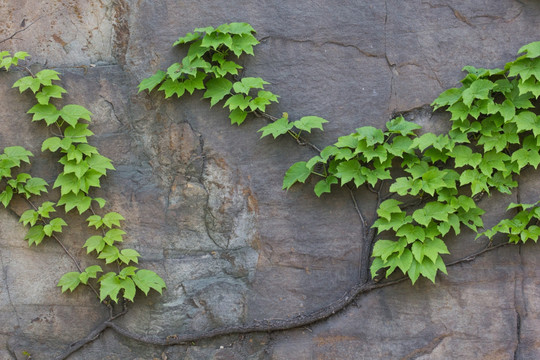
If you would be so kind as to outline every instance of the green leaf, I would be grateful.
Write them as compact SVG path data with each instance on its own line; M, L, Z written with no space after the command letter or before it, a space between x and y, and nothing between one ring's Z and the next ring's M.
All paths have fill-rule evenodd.
M151 288L162 294L162 289L167 288L165 283L154 271L142 269L137 271L137 272L132 278L138 288L142 291L147 295L149 290Z
M0 193L0 202L5 206L3 207L7 208L13 196L13 188L10 186L6 186L6 187L4 191Z
M61 139L57 137L50 137L45 140L42 144L41 150L42 152L46 150L48 150L52 152L56 152L58 149L62 147L62 139Z
M42 85L47 86L51 86L53 80L59 80L61 79L57 76L61 73L59 73L53 70L47 69L43 70L42 70L35 74L35 77L39 80Z
M416 240L424 241L426 235L425 234L424 228L410 224L405 224L402 226L398 228L400 229L396 232L396 236L402 237L406 237L408 244L412 243Z
M253 50L253 46L259 44L259 42L253 35L249 34L241 34L239 35L232 35L232 43L230 48L236 56L240 56L243 52L254 56Z
M306 117L302 117L299 121L292 122L293 126L300 130L309 132L310 134L312 129L319 129L323 132L323 128L322 124L329 122L328 121L320 117L314 116L304 116Z
M119 258L120 254L118 249L116 246L106 245L105 245L102 251L98 254L98 259L103 259L105 260L107 264L111 263L115 261Z
M89 279L98 277L97 276L98 271L99 272L103 272L102 268L101 267L97 265L93 265L86 268L79 276L80 281L84 284L86 285Z
M114 272L110 272L97 279L100 284L100 301L104 301L108 296L113 302L118 302L118 294L122 288L122 283L120 279L116 275Z
M164 80L167 74L163 71L159 70L153 75L143 80L142 81L138 86L139 90L138 91L139 93L144 90L148 90L150 92L158 85Z
M215 78L209 80L206 84L207 89L202 98L211 98L211 106L215 105L218 102L223 99L226 95L230 94L233 85L230 81L224 78Z
M301 161L294 164L288 169L284 177L282 189L288 190L293 185L297 182L304 183L311 173L311 169L306 166L307 163L305 161Z
M65 206L65 211L68 212L72 210L73 208L77 208L80 215L89 209L91 204L92 198L89 197L80 192L77 195L71 192L61 196L61 197L57 204L59 206Z
M235 108L229 115L229 117L231 121L231 124L234 124L241 125L244 121L247 115L247 112L242 110L238 108Z
M79 119L83 119L88 121L92 121L91 120L92 113L82 106L73 104L70 104L63 107L60 111L60 117L66 122L73 127L76 125Z
M141 255L135 250L131 249L125 249L120 252L119 256L119 260L126 264L129 264L131 260L133 263L138 263L138 259Z
M110 212L106 214L103 217L102 221L104 225L110 228L114 226L116 226L120 227L120 221L122 221L126 219L120 214L116 212Z
M535 78L540 80L540 58L531 59L527 58L523 58L516 61L510 66L508 75L512 77L519 75L523 82L531 77L535 77Z
M458 145L449 153L455 160L455 166L458 167L470 166L475 168L481 163L482 159L482 155L479 153L474 153L470 147L462 145Z
M26 210L20 217L19 222L23 223L25 226L29 224L31 225L29 226L34 226L38 220L39 216L38 212L34 210L30 209L32 210Z
M20 92L21 93L30 88L34 94L40 89L41 85L40 80L31 76L27 76L22 78L21 78L14 83L13 88L18 87Z
M366 126L355 129L357 134L358 134L358 139L365 139L368 147L377 144L382 144L384 141L384 136L383 132L379 129L375 128L371 126Z
M523 55L523 56L527 58L533 58L540 57L540 41L536 41L523 46L519 49L518 54L526 52L525 53L527 54Z
M388 219L386 220L391 220L392 214L395 213L401 213L402 211L400 207L398 206L403 203L399 201L394 199L389 199L382 202L377 210L377 214L381 217Z
M181 97L184 93L185 92L185 88L184 83L179 81L168 78L161 85L158 90L166 92L165 93L165 98L168 98L175 94L178 96L176 97Z
M42 225L33 225L29 230L24 239L29 241L28 242L30 247L33 244L39 245L45 237L45 233Z
M45 105L37 104L30 109L27 113L34 114L32 120L33 121L45 120L46 124L49 125L54 124L58 119L60 115L60 111L58 111L54 105L50 104Z
M399 134L403 136L415 135L414 131L422 128L421 126L412 122L409 122L404 119L403 116L399 116L386 123L386 125L388 132L393 133Z
M102 198L98 198L100 197L97 198L91 199L97 202L101 209L102 208L105 206L106 202L106 200Z
M121 236L126 234L126 232L120 229L113 228L115 229L111 229L105 234L104 239L105 243L112 246L114 242L123 242L123 237Z
M341 180L341 187L352 180L354 180L356 187L360 187L366 180L365 176L361 173L361 164L355 159L351 159L351 160L340 162L336 169L338 171L334 175Z
M439 95L437 99L435 99L431 105L436 110L441 107L449 105L453 105L455 103L460 99L462 95L463 89L453 88L452 88L445 91Z
M93 251L95 251L99 254L104 248L106 244L102 236L99 236L95 235L97 236L92 236L86 240L85 245L84 243L83 248L87 248L87 253L89 253Z
M258 130L258 132L262 132L261 138L268 135L272 135L274 139L281 135L285 134L293 128L293 123L290 123L286 117L283 117L269 124Z
M89 157L88 156L86 161L87 161L89 168L93 169L99 173L105 175L106 175L107 170L115 170L114 166L112 164L111 160L101 155L97 154L93 154L93 155Z
M4 155L11 161L15 163L17 167L20 166L21 161L25 162L29 164L30 162L29 157L32 157L33 155L31 152L20 146L10 146L12 147L8 147L4 148Z
M321 180L315 185L314 190L315 194L319 197L324 193L330 193L331 191L331 185L334 184L338 183L338 179L334 176L328 176L328 177L322 180Z
M223 45L229 48L232 46L232 39L231 35L225 33L213 32L212 33L208 33L203 37L201 45L204 47L211 47L215 49L216 50L222 45Z
M464 90L462 94L463 102L465 105L470 107L474 99L488 99L489 92L493 89L495 85L492 81L484 79L478 79L473 82L468 88Z
M83 123L78 123L71 127L67 127L64 132L65 137L64 141L68 138L73 143L87 143L86 137L94 135L92 131L88 129L89 124Z
M42 88L41 92L37 93L36 96L36 100L37 98L39 104L44 105L48 104L51 97L56 98L62 98L62 94L67 92L65 89L59 86L55 85L50 85L52 86L46 86Z
M245 110L249 105L250 101L252 98L249 96L245 96L241 94L236 94L228 98L224 105L224 107L228 106L231 111L237 108L241 110Z
M64 292L69 289L72 293L74 291L81 282L80 277L80 273L78 272L71 272L64 274L59 281L57 285L63 288L61 290L63 294Z
M238 81L233 84L233 88L236 93L243 93L247 95L251 89L255 88L256 89L263 89L265 84L269 84L269 83L260 78L256 77L246 77Z
M185 44L191 42L200 38L201 34L196 32L192 33L188 33L184 36L179 38L174 44L173 42L173 46L176 46L181 44Z
M26 197L29 198L30 194L35 195L39 195L43 192L47 192L46 188L48 185L46 181L44 179L35 177L30 179L29 179L24 186L24 190L26 191Z

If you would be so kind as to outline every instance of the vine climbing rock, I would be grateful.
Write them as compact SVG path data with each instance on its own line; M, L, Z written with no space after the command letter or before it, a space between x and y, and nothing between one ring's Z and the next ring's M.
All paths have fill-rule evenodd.
M27 111L36 103L33 95L10 88L19 78L46 68L60 72L67 102L82 105L92 112L92 142L116 167L93 193L108 200L107 206L125 216L123 245L141 253L139 267L157 272L168 285L162 294L137 295L125 314L107 323L110 313L85 286L63 295L57 282L63 274L77 269L54 240L28 248L25 228L17 220L29 207L22 197L14 200L7 210L0 206L0 359L51 359L90 339L68 359L212 359L389 359L449 359L454 358L531 359L540 357L538 307L538 245L504 246L468 259L487 243L468 229L446 242L451 255L443 255L447 264L460 260L432 283L425 279L364 290L340 312L329 311L327 319L290 330L226 335L175 346L147 344L158 338L171 344L187 334L205 334L211 331L295 319L323 310L360 282L366 264L363 260L362 222L346 187L318 197L313 194L314 181L282 191L283 175L293 163L311 158L314 152L290 138L259 138L266 118L249 115L242 127L230 126L229 111L218 104L211 108L201 93L166 100L159 93L136 92L140 81L186 56L186 48L170 46L178 37L196 28L243 21L251 23L261 44L254 46L254 56L242 55L238 77L263 77L266 89L281 97L265 111L278 117L285 111L292 121L313 114L328 120L323 132L315 131L305 137L321 148L362 126L381 127L397 114L423 127L422 131L439 133L448 130L448 117L441 109L433 112L429 105L443 91L459 85L464 65L486 68L504 67L523 45L539 40L540 7L535 1L445 2L356 1L337 5L322 1L231 4L219 1L186 5L173 1L81 1L45 3L6 0L0 7L0 50L27 51L32 56L19 67L0 72L0 148L23 146L35 155L22 169L53 184L60 167L54 154L41 152L42 141L57 132L34 121ZM509 215L504 209L512 202L532 203L540 198L536 171L524 170L519 179L519 194L484 196L481 201L486 229ZM85 218L69 213L61 240L87 266ZM352 193L368 224L376 220L376 194L364 189ZM122 313L122 305L114 305L114 314Z

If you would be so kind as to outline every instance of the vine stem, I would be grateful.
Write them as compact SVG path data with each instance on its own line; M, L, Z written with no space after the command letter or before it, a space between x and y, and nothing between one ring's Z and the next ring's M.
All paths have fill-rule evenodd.
M250 333L273 332L308 326L324 320L343 310L359 296L375 290L395 285L409 279L406 275L396 279L382 282L370 281L366 283L357 283L335 300L326 306L314 311L297 315L291 318L281 319L255 320L252 324L223 327L194 333L190 332L183 334L175 334L164 337L137 334L119 325L113 321L121 315L125 314L126 310L114 317L110 317L98 325L86 336L68 346L56 359L63 360L81 348L97 339L101 333L110 328L117 333L127 338L150 345L165 346L179 345L227 335L237 335ZM508 245L513 245L509 242L494 245L489 243L480 250L464 257L453 261L447 264L448 267L472 261L483 254Z

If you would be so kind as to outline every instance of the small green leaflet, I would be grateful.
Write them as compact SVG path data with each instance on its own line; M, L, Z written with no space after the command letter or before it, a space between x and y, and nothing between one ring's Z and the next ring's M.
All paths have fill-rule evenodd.
M229 95L233 85L230 81L224 78L215 78L207 81L206 86L207 89L202 98L211 98L211 106L213 106L227 95Z
M314 190L315 194L319 197L324 193L330 193L331 191L331 186L332 184L336 184L338 183L338 179L334 176L328 176L328 177L322 180L321 180L315 185Z
M538 42L533 42L528 44L524 46L519 49L518 54L526 52L525 53L527 54L523 55L523 56L527 58L533 58L540 57L540 41L536 41Z
M162 294L162 290L167 287L166 286L165 282L154 272L150 270L141 269L136 272L136 274L132 277L137 287L147 295L149 290L153 289Z
M79 119L83 119L88 121L92 121L91 120L92 113L82 106L73 104L69 104L64 106L60 111L60 117L67 123L73 127L76 125Z
M255 88L256 89L263 89L265 84L269 84L269 83L260 78L252 77L246 77L239 80L241 81L236 82L233 84L233 88L236 93L243 93L247 95L251 89Z
M258 132L262 132L261 138L266 137L264 136L272 135L274 139L281 135L285 134L293 128L293 123L289 122L287 117L283 117L269 124L258 130Z
M231 124L234 124L241 125L244 121L247 115L247 112L240 109L241 108L236 108L230 113L229 117L231 121Z
M232 35L232 43L230 48L236 56L240 56L242 53L246 53L250 55L254 55L253 50L253 46L259 44L259 42L253 35L247 34L243 34L239 35Z
M43 225L33 225L29 230L26 235L24 239L29 241L28 242L30 247L33 244L39 245L42 241L46 235L43 229Z
M288 169L284 177L282 189L288 190L293 185L297 182L304 183L311 173L311 169L306 166L307 163L305 161L301 161L294 164Z
M387 130L391 133L395 133L399 134L403 136L415 135L414 131L423 128L415 123L406 121L403 117L404 116L400 116L386 123Z
M33 114L32 122L33 121L45 120L46 124L51 125L55 123L58 119L61 113L57 109L54 105L50 104L44 105L36 104L26 113Z
M363 176L361 170L361 164L356 159L352 159L347 161L341 162L337 167L337 172L334 174L336 177L341 179L341 187L353 179L356 187L360 187L367 179Z
M303 117L299 120L292 122L292 125L298 129L299 130L306 131L310 133L312 129L318 129L323 130L323 125L321 125L328 122L328 121L320 117L314 116L307 116Z
M37 98L39 104L44 105L48 104L51 97L56 98L62 98L62 94L67 92L65 89L59 86L55 85L50 85L52 86L44 86L40 92L36 94L36 100Z
M179 38L176 42L173 43L173 46L176 46L181 44L185 44L191 42L200 38L201 34L196 32L192 33L188 33L184 36Z
M167 75L164 71L159 70L153 75L145 79L138 85L139 91L138 90L139 93L144 90L148 90L150 92L158 85L164 80Z
M377 214L381 217L385 218L390 221L393 213L401 213L402 211L400 207L398 206L403 203L399 201L394 199L389 199L382 202L377 210Z

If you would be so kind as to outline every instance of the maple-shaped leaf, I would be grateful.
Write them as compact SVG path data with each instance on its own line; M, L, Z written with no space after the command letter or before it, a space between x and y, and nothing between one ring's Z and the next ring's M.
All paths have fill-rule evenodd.
M178 98L179 97L183 95L185 91L185 87L184 83L179 81L168 78L161 85L158 90L160 91L164 91L165 95L165 98L168 98L176 94Z
M136 271L136 273L132 278L138 288L142 291L147 295L150 289L154 289L161 294L163 289L166 288L165 282L154 272L150 270L143 269Z
M50 85L52 86L44 86L39 93L36 94L36 100L37 98L39 104L45 105L48 104L51 97L56 98L62 98L62 94L67 92L65 89L59 86L55 85Z
M241 110L245 110L249 105L252 98L253 97L247 96L242 95L244 94L237 94L230 96L225 103L223 107L229 106L229 108L231 111L237 108Z
M36 104L30 109L26 112L33 115L32 121L46 120L45 121L47 125L51 125L55 123L58 119L61 114L59 110L55 106L51 104L44 105Z
M13 88L18 87L20 92L21 93L28 89L31 89L33 93L35 93L40 90L41 84L40 80L34 77L30 76L26 76L26 77L21 78L14 83Z
M538 80L540 80L540 58L536 58L532 59L528 58L523 58L516 61L510 66L509 71L509 76L513 77L519 75L522 80L524 81L530 78L530 77L534 77Z
M431 105L436 110L441 107L453 105L455 103L461 98L463 90L462 88L452 88L447 90L442 93L435 99Z
M233 88L236 93L243 93L247 95L249 93L250 89L263 89L265 84L270 84L261 78L255 77L245 77L238 81L233 84Z
M64 106L60 111L60 117L71 126L74 127L77 123L79 119L83 119L88 121L92 121L91 120L92 113L88 110L82 106L74 104L70 104Z
M231 82L224 78L215 78L207 81L206 86L206 91L203 96L203 98L211 98L211 106L214 106L218 102L224 98L225 96L229 95L231 90L233 86Z
M74 291L81 282L80 277L80 273L78 272L71 272L64 274L59 281L57 285L58 286L62 288L61 290L63 294L68 289L72 292Z
M310 133L312 129L319 129L323 132L323 124L328 122L328 121L320 117L316 116L305 116L298 120L291 123L299 130L306 131Z
M389 199L382 202L377 210L377 214L381 217L388 219L386 220L391 220L392 214L394 213L398 213L402 212L401 208L398 206L403 203L399 201L394 199Z
M176 42L173 43L173 46L176 46L181 44L185 44L196 40L200 38L201 34L202 33L193 32L195 33L188 33L184 36L179 38Z
M259 42L253 35L247 34L243 34L239 35L232 35L232 43L230 48L236 56L240 56L242 53L246 53L250 55L254 55L253 46L259 44Z
M523 56L527 58L533 58L540 57L540 41L536 41L523 46L519 49L518 54L526 52L525 53L527 54L523 55Z
M421 126L412 122L406 121L403 116L399 116L386 123L387 128L389 133L396 133L402 135L402 136L415 135L414 131L422 128Z
M319 197L324 193L330 193L331 191L331 185L336 184L338 183L338 179L334 176L329 176L322 180L321 180L315 185L314 190L315 194Z
M120 221L122 221L126 219L120 214L116 212L110 212L106 214L105 214L102 219L103 224L108 227L111 228L114 226L116 226L120 227Z
M138 263L138 259L140 255L136 250L130 249L124 249L120 252L119 256L119 260L128 265L131 261L135 263Z
M159 70L153 75L141 81L141 82L138 86L138 91L139 93L144 90L148 90L150 92L158 85L164 80L167 75L164 71Z
M285 134L293 128L293 123L289 122L287 117L283 117L269 124L258 130L258 132L262 132L261 138L266 137L264 136L272 135L274 139L281 135Z
M307 163L305 161L301 161L294 164L288 169L284 177L282 189L288 190L293 185L297 182L304 183L311 173L311 169L306 166Z
M109 272L98 279L100 286L100 301L104 301L108 296L113 302L118 302L118 295L122 287L122 283L120 279L116 275L114 272Z
M334 174L336 177L341 179L341 187L353 179L356 187L360 187L366 180L365 176L361 173L361 164L356 159L352 159L347 161L341 162L337 167L337 172Z
M61 79L57 76L61 73L59 73L53 70L48 69L42 70L35 74L35 76L40 82L43 86L51 86L53 80L59 80Z
M248 113L246 112L248 111L244 111L239 108L235 108L229 115L229 117L231 121L231 124L234 124L241 125L244 121Z

